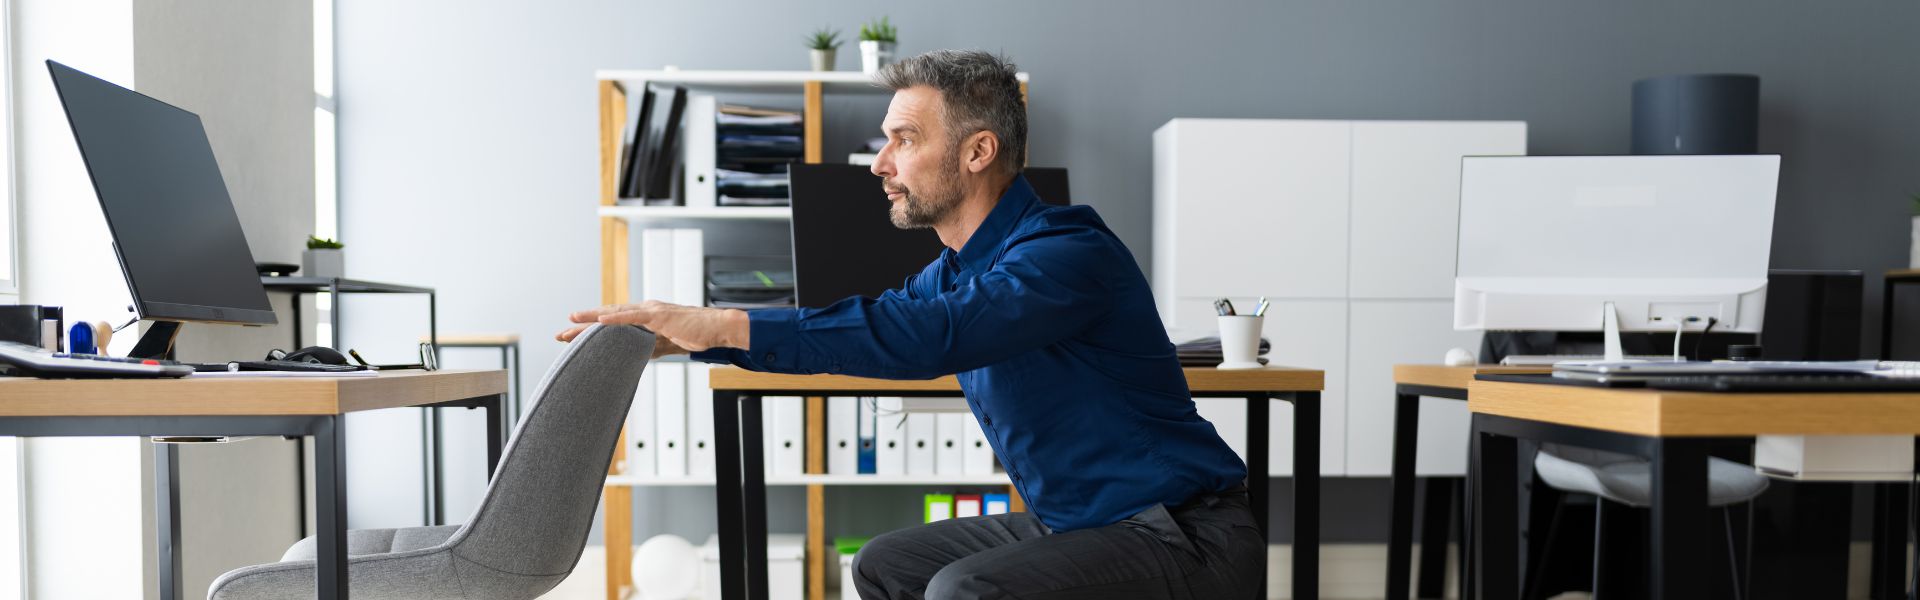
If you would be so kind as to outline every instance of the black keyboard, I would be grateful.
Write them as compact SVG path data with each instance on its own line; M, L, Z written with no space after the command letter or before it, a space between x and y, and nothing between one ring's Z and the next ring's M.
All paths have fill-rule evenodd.
M1681 391L1736 392L1770 393L1775 392L1920 392L1920 377L1898 376L1891 377L1849 373L1841 374L1724 375L1653 378L1646 381L1646 388Z
M272 360L262 360L258 361L237 361L225 363L194 363L189 365L197 372L260 371L317 372L346 372L363 370L364 367L349 365L337 365L295 361Z

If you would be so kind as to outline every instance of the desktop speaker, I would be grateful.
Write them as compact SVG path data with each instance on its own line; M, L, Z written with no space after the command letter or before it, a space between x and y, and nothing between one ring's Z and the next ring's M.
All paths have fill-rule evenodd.
M1757 153L1758 110L1760 78L1753 75L1729 74L1681 75L1643 79L1635 82L1632 91L1632 153L1638 155L1716 155Z

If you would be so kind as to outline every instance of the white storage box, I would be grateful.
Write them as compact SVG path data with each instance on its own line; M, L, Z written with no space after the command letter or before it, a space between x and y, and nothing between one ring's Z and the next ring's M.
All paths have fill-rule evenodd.
M768 600L803 600L805 593L804 576L805 536L796 534L775 534L768 537ZM700 548L702 567L700 597L710 600L721 599L719 554L718 545L711 540Z
M854 560L854 555L839 555L840 575L840 600L860 600L852 574L852 568Z
M1914 475L1914 437L1901 435L1887 436L1845 435L1767 435L1755 437L1755 465L1763 474L1790 479L1824 481L1909 481Z

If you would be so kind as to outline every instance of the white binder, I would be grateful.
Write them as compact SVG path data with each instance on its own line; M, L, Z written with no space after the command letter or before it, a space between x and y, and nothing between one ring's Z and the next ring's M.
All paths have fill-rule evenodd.
M705 277L704 232L699 229L673 229L672 303L690 306L705 306Z
M682 478L687 476L689 466L686 439L687 415L686 391L687 365L683 363L654 363L650 368L657 369L657 383L655 396L656 414L657 474L663 478Z
M964 421L973 418L969 413L940 413L935 415L935 456L934 473L944 476L964 474L965 427Z
M875 424L875 471L877 475L897 476L906 474L906 460L907 462L905 415L901 412L903 403L900 397L881 397L876 399Z
M629 476L648 477L656 476L656 418L655 393L657 364L647 367L639 381L628 416L626 432L626 458L621 472Z
M936 444L936 415L925 413L908 413L906 423L907 446L906 474L910 476L935 476Z
M800 397L787 397L777 396L764 399L772 411L772 416L765 424L773 434L768 446L772 453L768 471L769 476L798 476L804 473L805 437L804 400Z
M975 416L969 414L962 415L964 424L963 474L969 476L993 474L995 459L991 445L988 441L984 430Z
M709 95L692 95L688 99L683 116L684 120L681 145L684 150L683 164L684 168L683 195L688 208L703 208L715 206L717 197L716 169L716 97Z
M640 231L642 260L640 300L656 300L670 302L674 301L674 255L675 235L672 229L647 228Z
M687 372L686 397L688 422L687 429L688 473L692 478L709 478L715 476L715 425L713 407L713 395L710 386L710 373L711 365L703 363L687 363L685 367Z
M826 399L827 411L827 472L831 475L858 475L858 397L830 397Z

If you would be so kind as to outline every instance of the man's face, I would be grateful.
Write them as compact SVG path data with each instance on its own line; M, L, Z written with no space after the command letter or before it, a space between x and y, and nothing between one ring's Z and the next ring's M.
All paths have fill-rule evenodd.
M945 219L962 200L963 192L960 176L963 170L957 150L944 126L943 101L938 92L929 86L915 86L895 92L882 126L887 142L875 159L871 172L880 177L890 203L890 215L893 225L902 229L930 228Z

